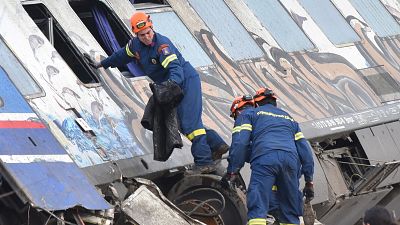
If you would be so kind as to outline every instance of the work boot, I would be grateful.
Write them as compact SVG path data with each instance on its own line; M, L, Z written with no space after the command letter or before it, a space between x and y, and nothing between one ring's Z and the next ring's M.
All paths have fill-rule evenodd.
M221 159L224 154L229 151L230 146L226 144L223 144L219 146L217 150L212 152L212 158L214 161L217 160Z
M213 164L199 166L195 164L190 168L185 171L185 175L191 175L208 174L214 172L217 170L217 166L216 163L211 163Z

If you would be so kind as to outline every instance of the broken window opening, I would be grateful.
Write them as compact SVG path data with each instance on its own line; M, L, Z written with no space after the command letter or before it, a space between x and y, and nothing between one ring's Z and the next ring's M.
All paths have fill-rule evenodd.
M353 133L348 136L347 138L337 139L328 143L321 142L320 144L323 150L323 155L327 158L336 160L338 166L343 176L345 184L349 190L353 191L359 182L365 181L365 176L367 172L372 166L366 154L357 138L357 136Z
M399 84L393 77L388 70L387 71L383 65L379 65L377 66L369 67L357 70L359 72L363 75L363 78L366 82L380 99L382 103L384 103L399 100L400 98L400 88Z
M85 84L99 83L99 81L96 74L90 66L86 62L82 54L68 36L66 32L62 29L61 25L57 22L45 5L41 4L31 4L27 5L22 5L26 11L46 37L47 37L49 41L72 70L80 81Z
M125 46L132 37L132 35L115 13L102 3L97 1L69 1L70 5L75 12L90 32L108 55L112 55L112 53ZM140 67L132 61L132 62L126 65L119 67L118 68L125 77L143 76L145 74Z

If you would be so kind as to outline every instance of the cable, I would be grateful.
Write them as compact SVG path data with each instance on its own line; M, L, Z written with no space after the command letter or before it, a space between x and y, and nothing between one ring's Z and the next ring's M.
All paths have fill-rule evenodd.
M349 183L348 185L351 190L354 191L354 186L352 186L356 183L353 182L353 177L356 176L363 180L366 180L366 178L362 177L360 174L356 173L355 173L351 175L349 179Z
M374 165L363 164L357 163L353 163L347 162L337 161L337 163L345 164L356 165L370 167L377 167Z
M45 224L43 225L47 225L50 220L52 216L50 214Z
M30 211L31 207L29 204L28 208L27 217L27 221L28 225L30 225Z
M377 160L371 159L358 157L343 155L342 158L351 158L363 160L368 161L382 162L385 163L389 161Z
M11 191L0 195L0 199L3 198L4 198L13 194L17 192L15 191Z
M185 212L188 216L195 215L199 216L214 217L219 215L223 210L222 206L222 210L219 210L213 213L204 213L196 212L196 210L203 206L205 204L209 202L217 201L220 205L224 204L219 200L217 199L208 199L204 201L203 201L196 206L195 207L194 209L188 212L189 211L185 211ZM182 205L184 204L180 204L178 205Z
M196 206L195 207L193 210L189 211L190 212L184 211L184 212L190 216L191 215L203 216L208 217L214 217L219 215L225 208L225 198L219 191L212 188L199 188L179 196L175 199L174 198L174 202L176 202L181 199L188 196L200 191L211 191L215 193L219 196L221 200L213 198L214 199L208 199L203 201ZM214 202L214 201L221 205L221 208L215 212L213 213L203 213L195 212L196 210L205 204L209 202ZM179 204L177 205L181 205L183 204Z

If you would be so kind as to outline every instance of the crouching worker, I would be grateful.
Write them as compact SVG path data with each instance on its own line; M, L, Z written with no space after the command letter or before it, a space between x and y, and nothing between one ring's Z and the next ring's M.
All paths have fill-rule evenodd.
M276 95L269 89L262 94L266 97L263 100L264 104L256 108L250 108L244 111L236 118L232 136L232 143L229 152L229 163L226 174L223 179L233 179L243 166L248 154L251 166L251 176L247 194L248 222L249 225L265 225L271 197L273 184L278 187L278 198L280 205L281 214L280 219L280 224L300 224L299 217L301 213L302 196L298 192L299 188L300 160L296 148L295 137L302 135L298 123L286 112L276 107Z
M313 181L314 169L314 163L311 149L307 141L304 137L302 133L299 128L299 132L296 133L294 138L298 156L299 156L301 168L300 173L298 178L304 175L305 186L302 193L298 192L300 196L305 196L306 201L311 201L314 197ZM259 107L268 104L270 104L276 107L276 98L271 90L267 88L261 88L257 90L255 96L254 94L255 107ZM278 188L275 184L272 189L272 193L271 200L269 206L269 212L279 221L281 221L282 213L279 205L278 194L279 186Z

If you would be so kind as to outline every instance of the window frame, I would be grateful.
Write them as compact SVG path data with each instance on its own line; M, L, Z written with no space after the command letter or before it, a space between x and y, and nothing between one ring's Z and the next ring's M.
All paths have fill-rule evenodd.
M320 27L316 21L313 17L303 5L300 1L298 1L299 5L303 8L314 22L329 41L331 44L338 48L348 47L350 46L354 46L358 43L362 41L362 37L354 30L354 27L349 24L344 16L342 12L332 0L328 0L343 19L351 30L354 32L359 39L358 41L344 43L340 44L336 44L331 41L330 39Z
M250 33L250 32L242 22L236 15L230 6L225 0L221 0L222 2L232 14L242 27L247 33L249 37L257 47L260 52L262 53L261 56L256 56L248 58L239 59L235 59L229 52L229 51L225 46L221 40L213 33L213 34L218 41L224 49L227 55L232 61L237 62L249 62L249 60L256 60L261 58L265 58L267 54L266 55L265 51L262 46L260 46ZM191 4L189 0L187 3L192 10L197 14L198 18L200 18L209 31L212 32L207 22L203 19L199 13L192 4Z
M40 28L39 29L53 47L56 52L60 55L63 60L70 69L72 73L81 84L87 88L95 88L101 86L101 81L100 77L96 71L92 68L84 57L83 54L68 35L66 31L64 30L62 25L58 22L54 15L48 7L41 1L22 1L21 4L23 8L28 15L37 26L35 21L28 12L25 8L25 6L33 6L42 7L47 15L51 18L52 28L49 28L49 37L46 36ZM63 55L56 49L54 41L54 34L58 31L55 29L58 29L59 34L66 48L68 48L73 55L77 61L88 74L90 78L91 78L96 82L84 82L75 72L68 62L64 59Z
M381 36L378 34L376 30L375 30L370 26L362 15L353 4L351 0L349 0L349 4L354 8L363 20L367 23L369 28L371 28L377 37L382 38L395 38L399 36L400 36L400 31L399 32L399 33L391 35ZM381 0L377 0L378 4L380 4L383 8L399 27L400 30L400 28L400 20L397 20L394 16L386 7Z
M179 14L175 12L171 6L169 5L159 5L155 4L147 5L140 5L144 7L140 7L136 8L136 6L134 3L135 8L139 11L142 11L148 14L161 13L170 12L174 13L181 22L193 39L197 43L199 47L204 53L208 58L211 64L207 65L204 65L196 67L193 65L194 68L213 68L215 67L215 63L207 52L200 43L197 37L190 32L190 30L184 22L183 18L181 18ZM188 60L186 56L185 59L186 60L190 63L192 63ZM142 4L144 3L138 3L140 4L138 5Z
M15 53L9 46L4 38L0 34L0 41L3 42L4 46L9 50L11 55L12 55L19 64L21 67L32 80L40 90L40 92L30 95L25 95L19 90L17 85L15 84L13 80L11 80L14 84L16 87L26 99L34 99L46 96L46 94L43 88L40 84L35 78L32 74L26 67L22 61L17 57ZM1 68L6 72L9 77L10 71L7 71L4 67L0 65Z
M277 37L275 36L273 32L268 29L256 15L252 9L246 4L245 0L243 0L245 5L247 6L252 13L256 19L260 22L261 26L269 33L270 33L271 37L274 38L280 49L289 54L298 53L315 52L319 51L318 47L317 46L312 40L308 34L309 33L305 32L293 18L290 12L289 11L281 1L282 0L276 0L279 5L281 5L281 6L286 13L286 14L294 23L299 29L301 33L305 34L304 35L311 44L312 46L312 48L308 49L304 49L292 51L289 51L285 50L279 42ZM300 3L299 4L301 7Z

